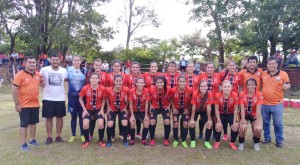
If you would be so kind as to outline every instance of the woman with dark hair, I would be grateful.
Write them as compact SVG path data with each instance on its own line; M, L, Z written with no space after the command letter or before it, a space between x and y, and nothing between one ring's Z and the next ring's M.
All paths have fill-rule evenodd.
M199 76L195 74L194 75L195 65L194 63L188 63L186 70L187 70L186 77L186 82L187 80L186 84L187 86L193 89L193 91L196 91L198 87L199 81Z
M184 123L180 126L182 142L181 143L184 148L187 148L188 146L186 142L186 138L188 133L188 129L189 113L191 98L192 90L191 88L186 86L186 79L183 75L177 78L178 86L172 88L172 100L173 120L173 133L174 141L172 147L177 147L179 143L178 142L178 128L179 118ZM181 119L180 117L181 114Z
M114 60L112 63L112 72L107 74L106 81L107 79L107 86L105 87L110 87L114 86L114 79L116 75L120 75L122 78L123 86L128 86L127 78L126 74L125 74L121 72L122 66L122 65L121 61L117 60ZM121 122L119 119L118 123L119 129L119 136L122 140L124 138L123 135ZM112 139L114 142L115 138L115 124L114 122L113 130L114 130L112 134Z
M211 115L211 105L213 104L214 98L213 94L207 90L208 88L206 80L202 80L199 84L198 88L193 94L191 103L192 105L191 120L190 118L189 126L191 142L190 146L191 148L195 148L196 147L195 136L195 121L197 121L199 114L201 122L206 123L205 140L205 147L209 149L213 149L209 141L212 133L213 121L213 119ZM215 131L220 132L222 131L221 127L220 129L219 129ZM216 125L217 127L218 129L218 125Z
M165 77L167 84L168 87L173 88L178 85L177 81L179 76L181 75L177 72L177 64L174 62L170 62L169 64L168 62L167 70L166 74L165 72L163 76Z
M203 73L199 75L199 81L205 80L207 83L209 93L211 91L214 96L218 93L219 89L219 86L221 82L220 77L218 73L215 73L215 70L214 63L211 62L206 65L206 71ZM201 120L199 120L199 139L203 139L203 131L205 123ZM213 118L214 116L214 105L212 105L212 109L211 112ZM213 133L215 133L215 127L213 127Z
M80 55L74 55L73 58L72 62L73 66L69 67L67 71L68 71L68 87L69 85L68 92L68 111L70 112L71 116L71 129L72 135L69 140L70 143L74 142L76 136L76 132L77 118L79 119L79 124L81 136L81 141L84 143L85 139L83 135L82 123L83 121L82 116L83 110L80 104L79 99L79 93L85 84L86 78L86 74L87 70L80 65L82 60Z
M238 135L238 133L239 125L237 121L238 119L238 109L239 101L238 94L232 91L232 86L230 81L229 80L225 80L222 84L222 90L215 95L215 102L214 100L215 108L215 114L217 118L219 118L222 124L220 125L223 125L228 122L230 124L231 128L231 136L229 146L234 150L238 150L235 144L236 139ZM214 144L214 149L218 149L220 145L220 140L221 132L217 132L215 136L216 140Z
M106 77L107 75L105 71L102 71L102 63L101 59L95 59L92 64L92 68L91 71L88 72L86 78L86 84L90 83L89 82L89 79L92 73L95 73L99 74L99 78L100 78L99 80L100 84L104 86L105 88L107 85ZM89 134L89 141L92 141L93 139L93 135L96 123L96 118L91 118L90 122L89 131L90 131Z
M85 140L83 144L82 143L82 148L86 148L90 145L89 138L89 131L90 121L94 118L96 118L98 125L99 142L98 143L100 147L105 147L106 145L104 141L103 142L104 134L104 122L105 124L104 107L105 103L106 91L104 86L100 85L99 80L100 82L100 77L98 73L92 73L90 76L90 84L84 86L81 91L80 94L79 101L83 110L82 116L83 120L83 134L85 138ZM86 99L86 104L84 104L83 97L87 98Z
M120 75L115 75L114 78L114 83L112 87L110 87L106 88L107 97L106 101L107 105L107 115L108 113L107 122L107 138L108 138L106 146L109 147L112 145L112 137L114 130L114 125L116 117L117 114L120 121L121 119L121 125L123 133L123 137L126 137L128 133L128 121L127 117L128 113L127 107L128 103L129 92L130 92L129 88L123 85L123 77ZM128 144L127 138L123 138L123 145L127 148Z
M136 87L131 89L130 91L129 100L129 107L131 116L129 122L130 120L130 133L131 139L129 143L129 145L134 145L135 135L135 126L138 122L137 121L139 120L139 123L143 123L144 129L143 127L142 135L141 140L142 138L142 144L147 146L148 142L146 141L146 137L148 133L149 127L149 118L148 113L150 97L149 96L149 92L147 88L145 88L145 79L142 77L138 77L136 80ZM135 64L131 65L134 66L134 65Z
M220 74L220 78L221 82L225 81L226 80L230 81L232 85L232 91L236 92L234 93L239 93L239 89L238 87L240 83L240 79L238 73L236 69L236 64L234 60L229 60L228 63L227 69L219 73ZM228 123L224 123L223 128L224 135L223 136L223 140L226 141L229 139L229 135L228 137L227 132Z
M247 89L240 93L240 106L241 108L240 119L239 144L238 149L241 151L245 150L244 149L244 145L245 137L247 130L248 121L250 121L252 130L254 145L254 150L259 151L260 149L259 143L260 141L261 133L262 129L261 114L261 106L263 102L263 94L257 90L256 91L257 84L256 80L252 78L251 78L246 81L246 83Z
M170 121L170 103L172 95L171 87L167 87L166 79L162 76L159 76L155 78L155 86L151 86L150 91L149 89L150 97L150 124L149 128L151 141L150 139L150 145L153 146L155 145L155 132L157 119L157 115L161 113L163 117L164 129L164 138L163 142L165 146L169 146L169 135L171 130Z
M143 74L146 82L146 88L148 88L148 89L153 85L155 85L155 81L154 81L156 77L161 75L160 71L159 73L158 70L158 66L157 62L153 61L150 63L150 67L149 65L150 69L149 72L146 72Z

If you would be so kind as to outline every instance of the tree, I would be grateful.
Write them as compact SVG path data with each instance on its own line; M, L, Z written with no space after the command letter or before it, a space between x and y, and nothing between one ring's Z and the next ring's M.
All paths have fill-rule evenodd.
M136 0L123 0L124 4L124 15L118 19L121 21L125 23L127 28L126 48L127 49L129 49L129 45L132 37L138 29L142 28L146 26L151 26L158 27L160 24L158 20L157 14L155 13L154 9L151 9L150 5L146 6L146 5L137 6L136 4Z
M240 19L236 19L243 11L243 9L241 3L239 3L239 0L219 0L215 1L207 0L192 0L193 9L192 10L192 19L197 21L201 21L207 24L208 25L214 25L214 29L210 32L210 39L213 39L217 47L219 54L219 63L224 63L224 42L225 38L224 35L227 34L233 34L236 30L238 27L239 22L237 21ZM189 4L190 0L186 3Z

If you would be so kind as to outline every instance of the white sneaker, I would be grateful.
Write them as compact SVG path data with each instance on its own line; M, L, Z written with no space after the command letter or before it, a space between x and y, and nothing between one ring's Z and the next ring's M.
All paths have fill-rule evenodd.
M238 148L241 152L242 151L244 150L244 143L239 143Z
M254 143L254 149L255 151L259 151L260 150L260 146L259 143Z
M136 138L141 139L142 139L142 138L141 134L137 134L136 137Z

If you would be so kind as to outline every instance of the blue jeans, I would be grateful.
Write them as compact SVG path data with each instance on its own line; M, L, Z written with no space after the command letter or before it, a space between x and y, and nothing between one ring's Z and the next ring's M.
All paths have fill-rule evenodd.
M299 64L299 61L297 59L292 61L288 60L286 61L285 66L286 67L290 64L295 64L297 68Z
M270 131L270 125L271 115L273 116L274 134L275 132L276 142L277 142L281 143L284 139L283 134L283 121L282 119L284 108L283 104L273 105L264 105L263 103L261 111L263 121L264 139L266 140L270 140L272 139Z

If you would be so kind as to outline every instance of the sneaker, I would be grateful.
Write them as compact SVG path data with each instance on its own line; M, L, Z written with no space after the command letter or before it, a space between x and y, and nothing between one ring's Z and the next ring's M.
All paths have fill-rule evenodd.
M80 138L81 140L81 142L85 142L86 141L84 136L82 134Z
M131 137L128 133L127 138L128 141L129 139L130 141Z
M243 151L244 149L244 143L239 143L238 148L238 150Z
M188 148L187 142L185 141L184 140L181 144L184 148Z
M164 145L167 146L169 145L169 143L168 139L164 139L163 142Z
M142 140L141 143L142 144L145 146L150 144L145 140Z
M124 147L128 147L129 144L127 140L126 142L123 142Z
M28 145L37 146L39 146L39 143L34 139L33 139L29 141Z
M54 141L59 142L64 142L64 140L59 136L55 138L57 139Z
M115 137L112 137L111 140L113 143L115 141Z
M99 147L105 148L106 146L105 142L104 141L100 141L99 143L98 141Z
M129 143L129 145L132 145L130 146L134 145L134 140L130 140Z
M272 140L266 139L263 141L262 140L262 144L269 144L271 141Z
M199 135L198 139L202 141L203 139L203 134L199 134Z
M86 141L82 144L82 148L88 148L88 147L90 144L91 143Z
M276 147L281 148L283 147L283 143L281 142L276 142Z
M260 146L259 143L254 143L254 149L255 151L259 151L260 150Z
M142 138L141 134L137 134L136 137L136 138L141 139L142 139Z
M190 146L190 148L195 148L196 146L196 142L195 141L191 141Z
M238 149L235 144L235 143L230 142L229 144L229 148L230 146L233 150L237 151Z
M70 143L73 143L75 139L75 136L71 136L69 140Z
M155 143L155 139L151 139L150 142L150 146L154 146L156 142Z
M52 137L48 137L46 140L45 144L48 145L49 145L53 142Z
M213 146L214 149L219 149L220 145L220 142L215 142Z
M90 143L93 139L93 136L91 135L89 135L89 141Z
M207 149L212 149L213 148L210 143L211 142L205 142L204 144Z
M21 146L21 150L24 151L29 151L30 150L29 146L25 143L22 145Z
M226 134L223 135L223 140L226 141L230 140L229 139L229 136Z
M172 145L172 147L176 148L178 145L178 141L175 140Z
M106 145L107 148L110 148L112 146L112 142L107 142Z

